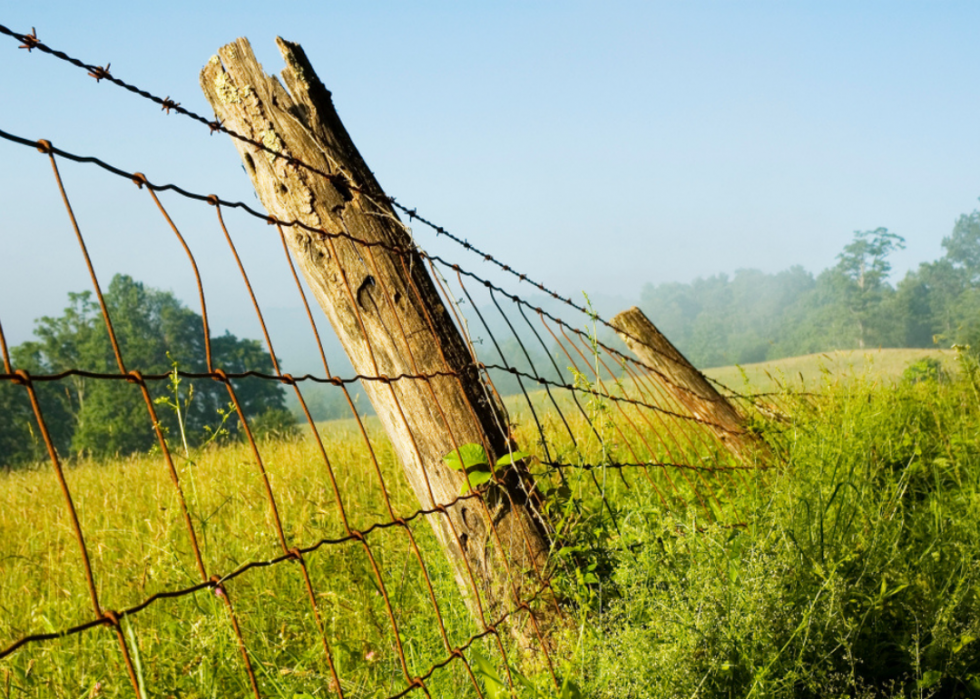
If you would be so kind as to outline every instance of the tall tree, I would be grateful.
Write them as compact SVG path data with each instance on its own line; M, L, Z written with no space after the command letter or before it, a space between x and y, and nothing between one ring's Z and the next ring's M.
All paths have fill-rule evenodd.
M980 210L975 210L970 214L962 214L955 224L951 235L943 238L942 245L946 252L945 258L957 269L962 271L966 277L967 284L980 285Z
M183 370L202 373L207 370L201 317L181 304L171 293L149 288L125 275L117 275L111 282L104 298L127 370L139 369L143 374L169 373L175 364ZM102 456L148 449L156 438L139 388L124 381L88 378L72 375L56 383L44 382L46 402L60 412L58 423L59 450ZM53 374L76 368L99 373L118 373L118 368L101 312L89 292L71 294L63 316L40 318L34 331L37 339L13 348L15 365L32 373ZM185 431L191 443L202 441L208 434L204 427L222 422L218 411L227 408L228 396L223 385L210 379L183 381L181 395ZM271 360L258 341L237 338L228 333L211 340L214 366L231 373L253 371L272 374ZM257 379L235 379L233 385L247 418L276 414L276 419L263 418L266 423L280 425L286 414L283 389L279 383ZM24 432L23 410L0 414L0 432ZM162 406L158 411L161 423L174 437L181 431L174 412ZM151 397L167 396L172 387L167 382L151 382ZM23 459L24 451L13 452L8 449L0 454L0 461ZM227 425L233 432L239 427L234 419Z
M904 238L883 228L878 228L872 231L855 231L853 240L838 257L838 263L835 269L842 275L845 283L843 290L844 303L856 326L858 348L864 348L870 339L887 342L891 328L885 328L880 310L883 300L892 288L886 283L892 266L888 258L893 251L906 248Z

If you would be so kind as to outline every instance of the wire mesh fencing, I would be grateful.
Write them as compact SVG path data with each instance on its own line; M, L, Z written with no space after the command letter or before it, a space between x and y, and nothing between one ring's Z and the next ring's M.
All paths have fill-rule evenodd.
M683 359L656 349L664 363L655 367L631 355L613 333L622 329L389 198L373 203L404 232L408 244L388 244L269 215L239 201L198 193L36 140L0 131L7 148L34 148L51 166L51 182L65 210L65 235L73 237L90 281L93 345L102 349L99 361L63 366L11 352L0 325L1 388L25 409L18 424L46 451L47 463L2 475L4 504L0 641L0 688L39 695L68 686L95 696L323 695L400 697L412 693L486 695L494 682L515 693L535 673L560 687L562 665L553 657L568 626L569 570L587 571L579 586L600 585L596 562L577 539L582 528L603 529L614 541L625 493L642 493L664 511L689 513L696 524L741 527L751 514L738 511L736 493L758 485L774 455L748 425L782 411L779 394L744 396L719 385L716 400L736 405L743 419L737 427L711 420L700 396L668 370ZM60 168L67 161L130 192L111 196L149 197L197 289L194 332L174 332L163 338L171 368L161 371L134 339L140 288L101 279ZM264 260L295 293L323 369L297 376L285 371L234 233L249 221L266 222L282 258ZM289 235L311 236L335 260L352 259L358 270L341 268L337 283L354 313L352 323L373 372L332 373L314 290L299 274ZM177 201L195 229L220 237L262 335L260 358L214 334L205 287L232 284L229 279L206 281L184 222L170 212ZM101 400L153 438L153 448L94 464L68 433L77 428L82 402ZM323 171L116 78L109 72L0 26L2 33L180 114L346 189L358 187L337 173ZM502 272L512 288L423 249L393 210L445 237ZM265 438L258 429L261 392L288 392L305 425L299 439ZM458 391L464 411L485 412L494 420L490 434L476 439L459 432L446 391ZM413 353L414 333L440 334L446 324L464 340L462 358L441 346L424 358ZM308 397L325 390L346 407L347 417L316 421ZM372 345L365 317L388 318L393 349ZM405 327L402 309L408 302L421 309L422 327ZM421 410L449 441L437 443L419 427ZM430 284L449 316L436 318L423 285ZM406 287L386 286L386 265L405 273ZM386 411L371 415L357 395L359 385ZM546 304L513 291L525 283L551 300ZM207 431L187 435L192 411L199 412ZM416 480L399 466L413 455L421 469ZM485 523L481 541L474 540L472 520ZM133 251L136 267L151 263ZM401 452L392 433L405 436ZM159 316L179 312L162 305Z

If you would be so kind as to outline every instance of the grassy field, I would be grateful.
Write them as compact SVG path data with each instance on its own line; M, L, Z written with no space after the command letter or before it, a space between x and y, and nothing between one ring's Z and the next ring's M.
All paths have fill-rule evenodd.
M860 378L893 382L901 378L903 372L909 364L924 359L938 360L948 372L955 372L957 367L956 353L952 350L928 349L871 349L867 350L842 350L788 358L753 364L706 369L704 374L740 392L747 385L754 391L768 391L783 388L794 390L809 390L821 387L827 378L844 381Z
M952 381L899 381L912 356L887 353L870 362L871 375L847 368L843 382L819 368L820 358L783 359L784 372L801 371L814 397L788 398L789 422L755 423L771 439L782 466L729 479L711 492L724 506L697 506L708 481L677 480L671 496L666 469L649 481L620 470L571 471L564 546L577 549L574 560L557 556L558 586L568 604L569 632L556 649L559 674L574 678L585 697L980 697L980 394L976 367L958 371ZM304 558L345 697L386 697L407 689L397 650L402 647L412 677L451 657L438 631L438 612L452 648L477 633L424 516L410 523L439 606L433 607L420 565L402 529L376 529L366 538L382 575L375 576L364 548L357 541L336 542L345 533L324 463L310 435L260 444L288 546L326 542ZM103 609L124 609L157 593L200 583L175 488L158 453L104 462L77 461L66 465ZM50 463L0 475L0 649L26 634L51 633L94 618L76 542ZM156 601L120 624L146 697L236 697L252 695L223 598L205 588L191 595ZM263 696L293 698L337 694L299 565L287 561L246 571L223 585L235 611ZM273 561L282 551L260 471L246 446L228 445L185 455L176 461L208 575L226 575L251 562ZM0 698L132 696L116 636L105 627L25 646L0 661ZM384 482L396 515L410 515L418 506L374 421L369 421L382 479L351 420L320 425L343 504L355 529L390 520L380 484ZM583 419L570 415L568 434L542 391L532 396L553 458L602 465L642 448L634 438L622 438L615 420L639 418L593 396L581 403L601 434L593 437ZM463 664L452 661L426 680L432 697L476 695ZM716 463L728 458L709 443L692 441L678 456L690 463ZM522 418L517 441L544 458L528 408ZM485 638L466 651L472 664L480 653L504 676L498 649ZM516 682L518 696L558 697L543 676L528 672L536 692ZM489 671L476 675L486 697L502 695ZM388 619L383 596L390 598L399 634ZM665 458L656 445L640 456Z
M185 588L201 582L173 485L159 455L142 455L106 463L75 462L67 470L103 608L123 610L159 591ZM59 488L46 463L39 468L5 475L0 493L2 557L0 636L4 641L70 627L94 617L78 552ZM208 590L177 599L158 601L122 623L138 640L142 679L149 696L209 697L248 696L249 686L223 600ZM349 696L394 694L403 682L391 629L368 558L357 541L324 545L306 559L337 667ZM249 571L226 584L265 696L288 696L332 684L329 668L298 565L287 562ZM227 575L247 563L272 560L282 554L262 480L248 447L241 445L210 449L180 461L179 469L208 574ZM0 662L0 693L5 682L18 689L10 696L132 696L116 638L109 630L95 629L75 636L26 647ZM325 468L311 439L292 442L265 442L261 446L289 546L343 538L344 532ZM392 601L412 671L420 673L445 656L420 569L401 531L379 530L368 539ZM378 480L364 476L374 469L366 452L344 429L328 444L352 527L364 529L387 518ZM473 630L425 521L411 524L439 593L440 609L454 644L462 643ZM381 447L379 457L397 514L409 515L418 508L388 450ZM446 691L464 678L452 670L440 676Z

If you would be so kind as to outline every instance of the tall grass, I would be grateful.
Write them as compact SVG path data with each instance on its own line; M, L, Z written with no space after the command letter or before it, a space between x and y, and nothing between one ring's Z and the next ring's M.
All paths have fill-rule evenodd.
M787 465L764 488L744 491L742 506L753 513L745 529L725 528L695 519L692 513L667 514L654 501L638 499L622 530L632 545L629 555L618 555L608 592L613 600L584 628L583 670L595 697L980 697L980 413L975 366L955 382L930 380L882 386L869 379L827 387L821 396L797 403L792 423L784 429L789 444Z
M542 394L530 396L549 441L540 443L529 406L512 405L522 448L569 465L563 482L552 472L538 476L553 495L562 536L553 555L572 628L556 650L560 674L575 676L589 697L879 697L980 696L980 420L975 370L955 378L882 385L868 380L826 385L821 395L792 402L791 421L763 426L785 450L785 466L712 483L665 470L586 470L578 467L641 458L667 460L658 443L623 442L607 400L582 398L582 413L565 399L567 428ZM406 688L395 647L401 642L413 676L448 658L427 586L404 531L391 527L369 534L401 635L396 639L368 559L357 542L324 545L306 557L344 692L353 697L389 696ZM159 453L101 462L78 461L66 467L104 609L124 609L156 593L200 582L172 483ZM50 464L0 476L0 647L27 634L56 631L93 618L78 549ZM158 601L122 622L147 697L237 697L251 694L223 601L208 589L183 598ZM328 696L335 689L297 564L288 562L253 569L226 583L265 697ZM208 572L222 574L281 555L261 477L246 446L233 444L194 452L177 464ZM0 698L133 696L113 633L99 628L60 639L26 645L0 662ZM260 443L290 547L344 535L326 470L312 439ZM369 455L353 425L337 420L321 430L354 529L389 519ZM411 521L452 647L477 633L424 516ZM368 423L396 514L409 515L419 508L388 445ZM426 681L432 697L474 695L465 667L454 661ZM693 435L674 462L716 462L729 457ZM480 640L473 649L501 667L496 645Z
M160 455L144 455L101 463L84 461L69 465L66 474L79 515L104 609L125 609L160 591L190 587L200 581L173 486ZM4 645L27 634L57 631L94 618L78 548L49 463L3 476L0 492L0 635ZM151 696L222 697L247 695L251 692L224 604L210 589L184 598L158 601L122 622L141 661L142 680ZM325 545L306 557L338 669L348 696L385 696L404 687L389 619L367 557L358 542ZM326 658L298 566L287 562L249 571L226 584L265 696L287 697L316 688L321 697L332 684ZM208 573L225 575L252 561L266 561L281 555L263 484L246 445L207 449L180 463L179 469ZM25 646L0 663L0 697L133 696L116 639L108 630L94 629L68 638ZM290 547L345 535L320 455L311 440L260 443ZM402 530L374 530L368 537L394 610L411 671L419 675L446 656L422 574ZM347 425L332 425L327 442L353 528L364 529L388 518L366 449ZM474 630L427 523L421 517L410 524L422 549L452 645L462 644ZM377 440L380 460L397 514L408 516L419 508L383 440ZM449 692L467 677L456 667L436 676L435 685Z

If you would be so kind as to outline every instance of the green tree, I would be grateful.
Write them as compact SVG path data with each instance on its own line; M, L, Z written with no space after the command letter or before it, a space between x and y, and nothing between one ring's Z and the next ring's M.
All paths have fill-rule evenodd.
M906 248L904 238L883 228L878 228L872 231L855 231L853 240L838 257L838 263L834 270L839 273L843 282L842 291L843 303L855 326L857 347L863 348L868 344L890 344L894 342L895 328L886 322L891 319L880 312L884 301L893 290L888 284L888 276L892 268L888 258L893 251Z
M899 283L897 297L899 304L898 314L904 324L905 343L909 346L931 346L935 340L950 343L968 344L974 347L980 346L980 210L961 215L955 224L952 233L943 239L942 244L947 253L937 261L921 263L917 270L911 272Z
M30 461L37 461L47 457L46 448L25 388L10 381L1 381L0 386L0 468L8 468ZM65 413L57 393L57 386L39 382L34 384L46 426L59 453L64 453L70 440L70 416Z
M946 251L945 258L957 269L964 273L967 283L974 285L980 285L980 211L975 210L970 214L962 214L955 224L951 235L943 238L942 245Z
M105 294L106 305L127 371L138 370L145 375L166 374L176 362L181 370L199 373L207 372L201 316L182 306L172 293L149 288L125 275L116 275ZM45 397L56 404L62 413L59 449L99 456L130 453L147 449L155 443L155 435L140 388L123 380L99 379L70 375ZM88 292L69 295L70 303L61 317L41 317L34 331L37 339L14 348L15 365L34 374L52 374L77 369L100 373L119 373L114 351L99 308ZM191 442L203 441L207 434L204 427L219 422L218 410L227 408L229 397L224 384L210 379L185 380L183 398L191 397L184 416L186 432ZM284 393L281 383L253 378L231 380L245 415L280 432L286 423ZM273 374L272 361L257 340L239 339L228 333L211 339L213 366L231 373L250 371ZM157 411L162 426L174 435L179 428L174 413L162 407ZM148 382L152 399L164 396L170 388L166 381ZM8 420L0 413L0 433L8 430ZM232 432L240 429L236 417L228 424Z
M956 327L948 336L958 343L971 345L975 353L980 351L980 211L975 210L970 214L961 215L957 221L951 234L943 239L942 244L946 251L945 259L962 278L962 292L950 305L949 315L955 319Z

